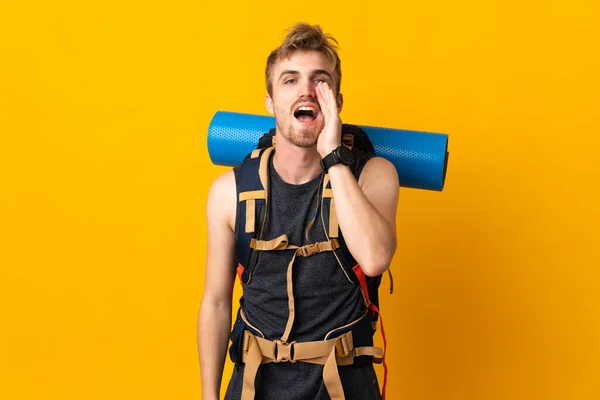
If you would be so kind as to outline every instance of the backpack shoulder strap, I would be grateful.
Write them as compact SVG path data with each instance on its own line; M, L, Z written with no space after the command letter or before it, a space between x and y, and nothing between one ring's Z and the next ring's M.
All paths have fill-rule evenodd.
M251 278L251 273L256 263L256 252L249 246L252 239L260 239L266 218L268 197L268 162L274 147L256 149L245 158L243 162L234 168L236 180L236 188L238 201L236 211L235 233L236 239L236 258L238 275L242 283L247 283Z

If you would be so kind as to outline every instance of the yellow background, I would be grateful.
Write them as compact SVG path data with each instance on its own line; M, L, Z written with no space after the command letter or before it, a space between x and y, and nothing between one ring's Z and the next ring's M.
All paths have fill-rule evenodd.
M389 398L419 400L460 399L600 399L599 144L600 72L600 7L597 1L527 1L313 2L94 1L2 1L0 8L0 399L200 399L200 386L196 347L196 316L202 292L206 243L205 202L210 182L226 168L210 165L205 132L217 109L264 114L264 64L267 53L279 43L287 27L301 20L320 24L340 41L343 70L344 122L448 133L451 155L446 187L443 193L401 189L398 219L399 248L393 264L395 294L386 295L387 276L382 285L382 309L388 337ZM228 361L224 386L232 367Z

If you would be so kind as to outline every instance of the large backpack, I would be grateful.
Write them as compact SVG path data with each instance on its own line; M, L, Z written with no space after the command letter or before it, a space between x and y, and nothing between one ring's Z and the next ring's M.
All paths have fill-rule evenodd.
M245 158L243 162L235 167L238 177L238 195L236 224L235 228L237 273L242 285L250 282L257 260L258 252L254 245L261 240L267 215L269 197L268 160L274 148L275 129L272 129L261 137L256 149ZM366 276L348 249L338 225L333 194L327 173L326 173L322 179L319 196L321 221L328 239L339 244L332 249L347 278L354 284L360 285L365 305L370 311L370 323L368 328L362 329L361 335L367 334L372 337L376 331L379 319L384 343L384 355L386 344L385 335L379 313L379 299L378 290L383 276L370 277ZM365 131L356 125L342 124L342 143L351 149L354 154L354 162L349 166L355 178L358 179L365 165L375 154L374 148ZM230 352L231 359L235 362L241 362L241 335L236 336L233 331ZM250 329L247 323L242 320L238 314L239 329ZM388 269L390 280L390 294L392 291L392 276ZM383 394L385 395L386 378L384 377ZM385 376L387 375L387 369L384 362ZM363 356L358 358L368 359L370 357Z

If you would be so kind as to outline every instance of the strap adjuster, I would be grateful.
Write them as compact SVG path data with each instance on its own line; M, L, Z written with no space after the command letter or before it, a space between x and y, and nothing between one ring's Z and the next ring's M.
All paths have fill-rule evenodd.
M330 240L332 248L332 251L334 251L341 247L338 240L334 238Z
M353 340L351 332L341 335L335 342L336 354L338 357L346 357L352 354L354 348L352 340Z

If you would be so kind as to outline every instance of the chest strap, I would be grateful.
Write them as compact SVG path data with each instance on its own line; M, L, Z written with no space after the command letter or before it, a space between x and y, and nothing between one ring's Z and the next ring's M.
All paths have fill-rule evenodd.
M382 348L372 347L362 347L354 348L353 342L352 331L347 332L336 338L322 341L303 342L299 343L293 341L289 343L281 340L271 341L254 335L246 330L244 334L242 357L245 365L242 394L241 400L253 400L255 395L254 381L260 364L287 362L295 363L299 361L304 362L323 365L323 380L328 393L332 400L344 400L345 398L337 366L352 365L354 357L363 356L373 356L373 362L381 363L384 354Z
M288 319L284 333L281 338L281 342L287 342L292 329L295 317L295 305L293 293L292 268L295 260L297 256L306 257L325 251L333 251L340 247L337 240L333 239L326 242L319 242L302 246L290 245L287 235L282 235L272 240L267 241L252 239L250 243L250 247L258 251L294 250L295 251L287 269L287 289L289 313Z

